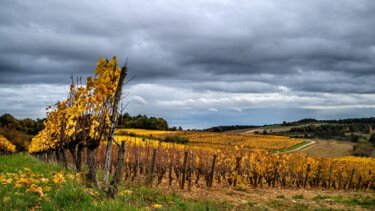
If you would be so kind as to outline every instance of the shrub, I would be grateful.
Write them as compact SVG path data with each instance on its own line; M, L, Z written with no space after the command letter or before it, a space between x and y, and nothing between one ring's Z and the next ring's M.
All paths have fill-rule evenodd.
M171 136L167 136L161 141L172 143L185 144L189 142L189 139L185 137L181 137L176 135L174 136L173 136L169 135Z

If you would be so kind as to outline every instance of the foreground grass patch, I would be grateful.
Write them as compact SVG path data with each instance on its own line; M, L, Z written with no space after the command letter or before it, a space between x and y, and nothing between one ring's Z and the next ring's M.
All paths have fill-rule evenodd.
M211 210L232 209L232 204L223 202L216 202L207 200L197 201L187 200L176 194L167 194L156 188L139 187L131 183L123 183L120 189L119 196L114 199L108 199L103 191L92 187L86 184L83 176L72 171L67 171L62 167L57 165L42 163L26 154L16 154L14 155L0 157L0 210L28 210L32 209L53 210L141 210L159 209L168 210Z
M375 209L375 197L365 196L364 196L360 194L354 194L354 197L345 198L341 196L336 197L335 196L334 201L338 203L347 205L352 206L359 206L363 208L374 209Z

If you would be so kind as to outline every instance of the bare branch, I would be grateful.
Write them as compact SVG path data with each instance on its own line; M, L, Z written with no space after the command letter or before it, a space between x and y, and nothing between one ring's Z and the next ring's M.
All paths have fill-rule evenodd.
M120 143L116 141L114 137L112 137L112 140L119 146L121 146L121 144L118 144Z
M136 76L135 74L133 77L128 80L124 83L124 86L134 79Z

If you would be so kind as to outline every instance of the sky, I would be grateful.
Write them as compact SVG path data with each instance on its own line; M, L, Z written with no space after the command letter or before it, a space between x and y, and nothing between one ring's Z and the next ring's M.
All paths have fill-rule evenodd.
M303 118L334 119L375 116L375 0L265 0L155 1L85 1L55 0L49 1L3 0L0 9L0 114L9 113L18 118L44 118L47 105L66 99L71 75L82 78L84 84L87 77L94 74L98 57L109 58L116 55L121 66L128 57L128 78L136 77L124 87L124 103L129 103L125 110L132 115L142 114L165 118L171 126L181 126L185 128L204 128L220 125L258 125L278 123L284 121L295 121Z

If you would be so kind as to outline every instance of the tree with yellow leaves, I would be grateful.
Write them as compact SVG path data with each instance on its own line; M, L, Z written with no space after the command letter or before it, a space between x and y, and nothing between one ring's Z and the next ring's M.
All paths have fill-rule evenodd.
M47 120L45 123L46 128L33 138L32 142L29 148L29 153L40 152L45 152L48 150L55 150L58 160L62 160L65 167L68 168L66 150L67 148L71 151L76 169L79 171L82 155L83 146L87 146L87 161L89 169L88 179L99 186L96 174L96 150L102 141L107 141L107 146L106 163L104 173L107 179L102 181L107 181L108 177L107 169L109 170L112 145L114 131L117 123L118 113L118 107L121 97L124 80L127 74L127 65L121 68L117 66L117 60L114 56L111 61L105 59L99 58L95 72L95 77L88 77L86 86L78 86L73 82L70 88L69 96L65 101L56 103L55 108L51 111L47 112ZM47 110L51 110L50 106ZM104 186L108 183L104 182Z

